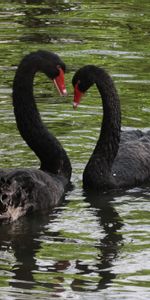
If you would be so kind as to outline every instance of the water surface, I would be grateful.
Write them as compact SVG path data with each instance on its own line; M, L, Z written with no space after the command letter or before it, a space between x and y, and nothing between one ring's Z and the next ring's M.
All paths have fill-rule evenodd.
M138 187L117 193L106 193L98 197L92 195L87 198L82 189L82 173L98 137L102 115L102 107L97 90L94 86L88 91L84 100L75 112L72 108L72 92L71 79L75 71L81 66L92 63L105 68L113 77L120 96L122 112L122 125L124 129L139 128L145 130L149 127L149 118L150 114L149 95L150 75L149 71L150 59L149 51L150 47L149 31L150 25L150 3L146 0L142 2L137 0L131 1L68 1L63 0L53 1L31 0L5 1L1 0L0 5L0 143L0 167L38 167L39 163L37 159L21 138L17 130L13 113L11 98L13 77L18 63L23 56L31 51L42 49L50 50L58 53L67 65L66 83L69 96L63 99L58 96L53 86L44 75L37 75L35 81L35 94L42 117L47 126L61 141L71 160L73 169L72 180L74 188L68 192L62 205L44 217L25 218L11 225L0 227L0 299L77 299L150 299L150 293L150 221L150 186Z

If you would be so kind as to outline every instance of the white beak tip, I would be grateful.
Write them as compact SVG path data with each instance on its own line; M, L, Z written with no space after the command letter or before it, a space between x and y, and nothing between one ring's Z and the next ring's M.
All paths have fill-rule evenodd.
M76 102L73 102L73 108L76 109L78 105Z
M62 95L65 96L67 96L67 90L65 89L62 90Z

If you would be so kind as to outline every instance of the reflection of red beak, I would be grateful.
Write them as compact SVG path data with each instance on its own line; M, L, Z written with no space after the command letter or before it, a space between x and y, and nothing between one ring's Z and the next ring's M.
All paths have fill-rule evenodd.
M82 97L84 93L79 90L78 85L77 83L74 88L74 98L73 107L74 109L77 108L78 104L79 105L81 98Z
M55 78L54 77L53 81L57 89L61 96L65 96L67 95L67 91L65 85L64 73L62 69L60 67L59 71L59 75Z

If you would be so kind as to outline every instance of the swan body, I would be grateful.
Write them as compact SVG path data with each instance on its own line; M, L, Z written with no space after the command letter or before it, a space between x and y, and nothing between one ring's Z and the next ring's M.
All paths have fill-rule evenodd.
M37 108L33 94L33 80L37 71L45 73L49 78L53 80L60 93L65 95L66 91L64 81L65 64L61 60L58 55L50 52L39 50L39 51L31 53L23 58L17 69L13 84L13 102L14 110L17 126L21 135L28 145L35 153L39 159L41 165L39 170L32 168L27 169L19 168L11 170L0 169L0 222L11 222L16 220L20 217L35 211L46 211L58 205L62 199L70 181L71 173L71 164L67 154L60 143L47 129L43 123Z
M51 174L46 173L41 170L33 169L16 169L2 174L1 181L1 193L2 193L0 205L0 209L1 213L0 217L0 221L9 222L15 221L22 216L32 213L36 211L41 211L44 213L50 209L58 205L58 199L59 203L65 192L65 186L67 182L62 178L58 176Z
M109 189L116 189L120 188L133 187L144 183L150 181L150 130L145 133L139 130L127 131L121 131L121 114L119 97L112 79L108 73L103 69L92 65L88 65L83 67L77 71L73 78L72 82L74 87L74 109L78 106L81 98L87 89L95 83L101 95L103 107L103 117L100 134L94 150L87 164L83 173L83 187L87 190L103 191Z

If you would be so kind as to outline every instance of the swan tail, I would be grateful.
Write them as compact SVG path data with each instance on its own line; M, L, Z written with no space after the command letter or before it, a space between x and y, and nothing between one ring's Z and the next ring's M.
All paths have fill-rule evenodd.
M33 205L34 204L29 201L26 200L29 199L29 186L28 189L23 188L23 186L14 179L11 182L9 179L2 177L0 183L0 223L10 223L16 220L22 216L30 213L33 209Z

